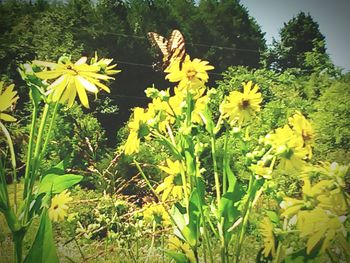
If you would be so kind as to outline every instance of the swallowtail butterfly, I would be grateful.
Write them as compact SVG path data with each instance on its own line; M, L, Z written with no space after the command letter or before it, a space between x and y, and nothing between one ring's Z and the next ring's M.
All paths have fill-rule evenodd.
M160 69L164 71L175 59L180 59L180 67L186 56L184 36L182 34L179 30L173 30L169 38L168 39L154 32L149 32L148 37L153 46L157 47L163 57L161 62L153 64L154 69Z

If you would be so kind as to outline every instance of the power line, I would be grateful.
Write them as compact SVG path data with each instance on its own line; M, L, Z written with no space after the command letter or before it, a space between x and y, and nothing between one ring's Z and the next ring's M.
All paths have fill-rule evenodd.
M132 62L124 61L115 60L116 63L118 64L122 64L136 66L151 68L153 68L153 66L148 64L136 63ZM221 76L222 74L215 72L208 72L209 75L214 75Z
M213 48L223 50L238 51L251 52L256 53L260 53L260 51L252 49L240 48L228 47L224 46L212 45L197 43L190 42L186 42L186 44L195 46L199 46ZM141 39L147 39L147 37L137 35L133 35L120 33L116 33L104 31L95 31L95 33L106 34L124 37L134 38Z
M114 60L117 64L121 64L133 66L136 66L148 68L153 68L153 66L148 64L139 63L127 61ZM39 50L40 51L45 51L47 50L35 48L30 46L20 45L8 45L8 46L0 44L0 47L9 48L27 48L32 50L35 51ZM208 72L209 75L212 75L221 76L221 74L216 72Z

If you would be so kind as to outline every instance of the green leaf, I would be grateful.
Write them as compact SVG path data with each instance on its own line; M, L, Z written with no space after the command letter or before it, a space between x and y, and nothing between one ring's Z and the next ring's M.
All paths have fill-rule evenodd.
M186 166L186 170L189 176L195 176L196 168L194 162L193 154L189 151L186 150L185 152Z
M32 100L35 107L39 107L38 106L42 98L42 95L40 91L38 86L34 85L29 85L31 89L30 90L30 97Z
M181 230L184 238L185 238L186 241L190 246L195 247L197 243L197 239L198 233L199 232L197 227L197 223L191 222Z
M171 211L172 216L177 226L174 230L174 234L180 238L180 239L184 239L184 237L182 233L182 230L185 228L186 224L185 216L186 212L186 208L182 206L178 201L173 207ZM180 228L181 232L179 230Z
M303 249L295 252L285 257L284 263L303 263L307 262L308 263L314 263L319 262L320 258L318 258L318 255L320 251L321 246L322 245L318 244L316 249L315 249L309 254L307 254L306 248Z
M40 183L39 187L38 194L50 192L50 191L55 194L59 193L72 186L80 182L83 178L84 177L80 175L70 174L61 175L53 174L47 174L42 180Z
M49 210L45 209L42 214L39 227L34 241L29 251L29 252L24 261L24 263L44 263L48 262L53 263L59 262L53 237L52 229L52 225L50 220L48 216L48 211Z
M237 180L230 167L230 164L228 159L227 161L224 168L225 172L226 173L229 186L228 188L228 192L232 192L236 189L235 188Z
M222 196L219 209L219 214L223 219L223 231L225 236L225 240L229 240L232 236L232 232L227 231L234 223L238 219L241 214L238 208L235 204L243 198L245 193L241 185L239 184L230 167L229 162L227 162L224 168L227 175L228 183L228 191Z
M280 218L278 214L275 211L267 210L266 213L269 218L273 223L278 224L280 222Z
M189 262L189 261L184 253L176 252L167 250L163 251L170 257L174 260L175 260L176 263L185 263Z
M205 108L204 112L203 110L203 115L205 119L204 124L205 122L205 127L206 131L210 134L213 134L214 128L215 128L214 123L212 119L212 116L211 111L208 106L208 104Z
M62 161L53 167L52 167L48 170L43 173L44 175L51 174L64 175L65 173L65 162L67 161L63 160Z

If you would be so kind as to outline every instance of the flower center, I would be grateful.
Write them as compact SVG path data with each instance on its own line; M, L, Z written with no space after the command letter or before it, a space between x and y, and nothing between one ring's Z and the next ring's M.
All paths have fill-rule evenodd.
M57 208L59 207L57 203L53 208L54 210L59 209Z
M197 73L195 69L193 68L189 68L186 73L187 78L190 80L192 80L195 76Z
M73 76L78 75L78 71L75 69L74 68L72 65L67 65L67 70L73 71L72 72L71 71L72 75L75 75Z
M240 106L241 106L242 109L245 109L249 107L250 106L250 102L249 99L243 99Z
M303 139L305 143L306 143L312 139L312 134L308 133L305 131L303 131L302 134Z

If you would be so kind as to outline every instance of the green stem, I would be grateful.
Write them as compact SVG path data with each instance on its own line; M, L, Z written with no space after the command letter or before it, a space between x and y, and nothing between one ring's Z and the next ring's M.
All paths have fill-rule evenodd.
M51 136L53 125L56 119L57 113L59 107L59 103L58 100L55 104L55 105L51 118L48 130L46 134L45 142L44 142L41 153L39 157L39 163L40 163L42 159L44 154L45 154L47 146Z
M213 257L210 241L207 230L205 216L203 210L204 203L203 205L202 200L199 195L198 190L197 193L198 200L200 200L200 203L199 208L203 222L203 232L205 239L208 248L210 261L211 263L215 261L213 261ZM204 249L204 262L206 262L206 254Z
M189 202L189 196L187 182L186 174L184 169L183 166L182 161L180 164L180 168L181 178L183 186L185 199L186 207L186 208L188 212Z
M11 163L13 171L13 175L14 191L14 211L16 214L17 210L17 181L16 164L16 160L13 143L10 135L8 131L1 121L0 122L0 126L5 136L9 147L11 159ZM6 185L5 188L7 189ZM7 193L7 190L6 191Z
M137 168L142 176L146 182L146 183L150 189L157 198L159 200L161 200L159 195L156 192L150 183L148 179L144 173L138 162L134 158L134 162ZM165 210L173 224L177 229L182 236L184 236L182 231L178 225L177 224L175 220L168 210L169 209L165 209Z
M223 193L224 195L227 191L227 176L226 169L228 157L227 151L228 143L229 131L230 130L226 129L224 145L223 167Z
M219 117L218 121L214 129L213 133L214 135L218 133L221 128L221 123L223 118L223 114L221 113Z
M33 109L31 125L30 131L30 135L28 145L26 162L25 177L24 188L23 195L23 199L26 199L29 190L28 188L29 186L31 166L31 160L33 152L33 148L35 132L36 128L36 123L38 112L38 108L34 105Z
M213 135L212 134L211 141L212 155L213 163L214 175L216 191L217 203L217 207L219 210L221 198L220 183L219 179L217 163L216 158L216 154L215 139Z
M145 181L147 185L155 196L156 196L158 200L161 200L159 196L156 192L153 187L149 181L147 177L144 173L140 165L136 160L135 158L134 160L133 160L135 164L141 175Z
M26 231L25 230L21 225L17 218L12 209L8 209L10 210L5 211L4 215L7 223L12 235L14 247L14 258L16 263L21 263L22 261L23 241L24 236Z
M189 127L191 126L192 112L193 108L192 107L192 96L190 92L187 92L186 102L187 106L186 113L186 126Z
M30 205L32 201L32 195L34 184L36 180L36 175L37 169L39 165L39 156L41 152L42 139L50 106L49 104L45 104L41 119L37 137L36 138L36 143L34 152L34 156L31 148L30 153L29 159L27 155L27 166L30 166L30 170L26 178L28 178L28 184L26 190L26 194L24 197L26 201L25 208L25 213L23 219L24 223L28 220L28 216L30 208ZM30 141L34 140L33 139L33 134L31 133Z
M15 263L22 263L22 259L23 245L23 241L24 235L19 235L17 236L13 235L14 241L13 239L14 245L14 249Z
M236 258L235 263L239 262L239 259L242 246L245 233L249 217L250 212L252 205L252 191L254 179L254 176L252 175L251 174L248 189L248 198L245 206L243 218L243 222L241 228L240 234L239 235L239 239L237 244L236 253Z
M152 236L151 243L148 254L147 255L147 259L146 257L145 263L147 263L152 251L154 245L155 237L156 223L153 219L153 223L152 232L153 230Z
M282 246L282 242L278 242L278 244L276 254L273 261L274 263L278 263L282 261L281 256ZM286 230L288 225L288 221L287 218L284 218L283 226L283 230Z
M41 119L40 126L38 132L37 138L36 139L36 143L33 160L33 165L31 170L32 174L32 176L30 182L30 192L31 194L32 190L34 183L36 179L36 171L39 165L39 157L42 150L42 139L44 132L49 111L50 107L50 104L45 104Z
M165 263L165 246L164 242L165 244L164 239L164 232L162 232L161 240L162 252L162 263Z

